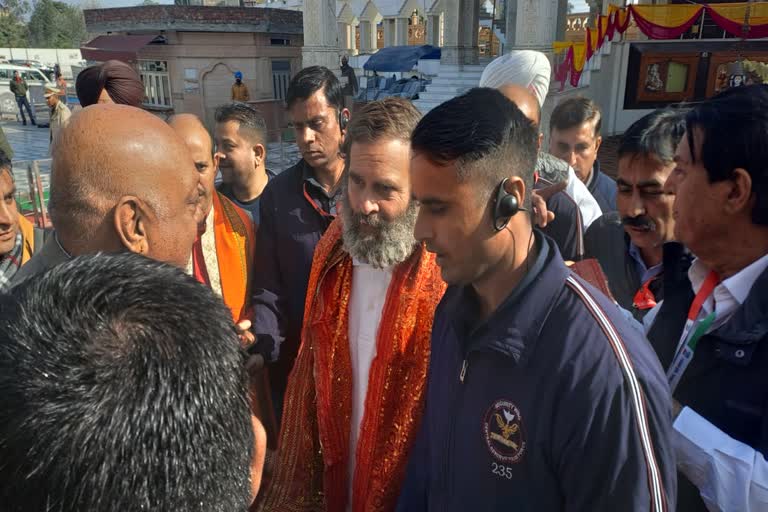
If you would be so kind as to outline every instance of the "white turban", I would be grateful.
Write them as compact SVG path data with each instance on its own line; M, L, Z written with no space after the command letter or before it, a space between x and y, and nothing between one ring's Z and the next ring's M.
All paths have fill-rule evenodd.
M482 74L479 85L480 87L499 88L505 85L513 84L525 87L533 93L542 108L548 93L551 73L551 66L548 58L541 52L529 50L516 50L497 58L487 65Z

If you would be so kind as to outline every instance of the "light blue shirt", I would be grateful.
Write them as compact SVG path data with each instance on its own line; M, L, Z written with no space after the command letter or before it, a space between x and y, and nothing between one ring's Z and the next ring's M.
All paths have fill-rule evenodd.
M641 284L643 284L661 274L663 270L663 262L648 268L643 259L639 248L630 240L629 249L629 255L634 260Z

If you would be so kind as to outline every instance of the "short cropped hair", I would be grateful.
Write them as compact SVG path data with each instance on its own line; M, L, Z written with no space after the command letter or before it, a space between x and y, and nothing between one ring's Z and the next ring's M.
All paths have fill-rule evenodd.
M761 225L768 225L768 85L761 84L731 88L711 99L694 106L686 116L686 134L691 152L691 162L696 163L698 159L695 150L694 135L696 131L700 131L701 156L700 160L707 172L710 183L728 180L737 168L745 169L752 179L752 191L755 195L755 205L752 215L753 223Z
M267 136L267 127L265 119L259 111L247 104L235 102L218 106L215 112L214 117L216 123L223 123L231 121L235 121L239 123L239 132L244 132L251 142L262 143L266 142Z
M602 120L602 114L598 105L591 100L585 97L573 97L565 100L558 104L553 111L550 118L550 133L554 130L562 131L577 127L587 122L595 121L595 136L600 135Z
M323 90L328 105L340 111L344 108L343 89L338 79L334 73L327 68L322 66L311 66L303 69L293 77L288 86L286 97L286 102L289 109L299 101L305 101L318 91Z
M133 254L99 255L77 257L15 287L10 295L0 296L0 503L6 512L147 511L245 512L250 502L249 473L253 444L243 360L230 312L218 297L177 268Z
M421 118L421 114L412 102L399 98L392 97L381 100L373 101L368 103L355 113L348 125L342 150L348 159L350 149L353 143L368 143L383 140L400 140L408 143L411 138L411 134Z
M455 164L459 180L481 179L481 189L484 193L482 199L489 197L498 184L506 177L517 176L523 179L526 189L526 203L530 202L530 192L533 186L533 177L538 149L538 133L531 120L525 117L518 107L497 90L486 88L475 88L434 108L420 120L412 135L412 148L415 153L422 154L435 163L442 165Z
M678 109L667 108L657 110L643 117L631 125L622 136L618 150L618 157L631 156L641 156L654 158L660 162L667 165L673 162L676 149L685 131L685 111Z

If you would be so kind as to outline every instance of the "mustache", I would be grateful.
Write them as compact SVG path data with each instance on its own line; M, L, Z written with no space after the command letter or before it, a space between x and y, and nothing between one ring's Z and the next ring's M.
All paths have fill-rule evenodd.
M360 225L366 225L374 228L378 228L382 226L383 222L380 216L376 213L368 214L364 214L352 211L350 213L350 218L356 223Z
M621 218L622 225L631 227L647 229L651 231L655 230L656 228L655 222L653 220L646 216L630 217L626 216Z

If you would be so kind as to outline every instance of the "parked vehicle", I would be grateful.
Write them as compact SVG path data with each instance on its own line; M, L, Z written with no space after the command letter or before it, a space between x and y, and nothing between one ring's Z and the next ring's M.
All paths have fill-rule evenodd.
M18 110L14 94L10 90L10 82L13 78L15 71L19 71L21 75L27 82L29 89L29 96L30 104L34 106L36 114L39 112L43 113L43 119L47 118L48 109L44 97L44 86L53 84L43 72L34 68L9 64L0 64L0 115L7 114L16 114Z
M50 66L45 65L39 61L35 60L19 60L15 59L10 61L10 63L19 66L37 69L43 72L43 74L47 77L52 81L55 80L54 72L54 68Z

